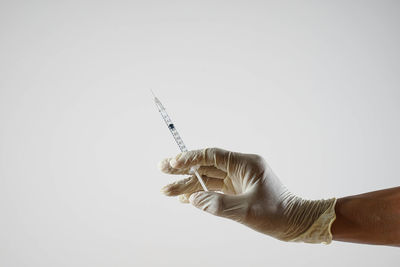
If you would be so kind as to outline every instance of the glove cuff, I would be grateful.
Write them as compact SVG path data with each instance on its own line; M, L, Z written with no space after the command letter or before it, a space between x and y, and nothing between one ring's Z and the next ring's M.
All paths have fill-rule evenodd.
M332 240L332 236L331 229L332 224L336 218L335 210L336 198L328 200L322 200L325 201L329 201L329 206L324 213L322 213L314 223L303 233L297 237L288 241L295 242L318 243L330 244Z
M332 241L331 226L336 217L335 210L336 198L324 200L306 200L296 196L287 191L283 193L284 213L287 219L287 227L277 238L283 241L313 243L323 243L328 244Z

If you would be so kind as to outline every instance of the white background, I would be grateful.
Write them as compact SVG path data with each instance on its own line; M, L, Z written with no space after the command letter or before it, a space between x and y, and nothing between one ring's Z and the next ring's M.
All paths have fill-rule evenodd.
M305 198L341 197L399 185L400 86L400 4L396 1L69 1L4 1L0 1L0 266L307 266L398 266L400 251L396 248L333 242L330 246L284 243L263 235L234 222L212 216L161 194L159 188L177 178L161 174L156 167L160 159L177 154L178 149L153 104L149 88L154 90L166 107L189 148L216 146L236 151L262 154L289 189Z

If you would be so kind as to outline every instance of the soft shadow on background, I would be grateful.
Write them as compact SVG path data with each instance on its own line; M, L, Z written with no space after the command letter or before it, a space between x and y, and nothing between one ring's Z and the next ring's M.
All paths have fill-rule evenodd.
M158 192L163 185L177 178L161 174L157 169L157 161L179 152L154 105L148 88L153 89L165 105L189 148L216 146L236 151L262 154L289 189L306 198L340 197L399 185L400 117L400 75L399 2L389 1L194 1L1 1L0 6L0 266L341 266L398 266L399 250L395 248L333 242L330 246L284 243L253 231L239 224L207 214Z

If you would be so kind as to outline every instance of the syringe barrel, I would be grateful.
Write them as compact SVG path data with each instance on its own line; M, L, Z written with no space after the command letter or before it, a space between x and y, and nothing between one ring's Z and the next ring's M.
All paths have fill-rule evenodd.
M181 151L181 152L185 152L188 151L180 136L175 127L172 123L168 125L168 127L175 140Z

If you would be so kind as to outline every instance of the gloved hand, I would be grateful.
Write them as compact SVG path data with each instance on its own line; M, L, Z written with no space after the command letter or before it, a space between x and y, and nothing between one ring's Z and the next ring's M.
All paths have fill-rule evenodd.
M330 228L332 223L335 219L334 207L336 202L335 198L327 200L305 200L289 192L274 173L263 158L257 155L232 152L216 148L209 148L202 150L196 150L182 153L173 158L169 158L160 162L159 167L163 172L171 174L190 174L190 167L198 167L198 172L202 177L208 189L213 191L207 192L203 191L197 179L194 175L163 187L162 191L169 196L180 196L181 202L188 202L205 211L215 215L231 219L246 225L255 230L283 241L299 241L311 243L330 243L332 239Z

